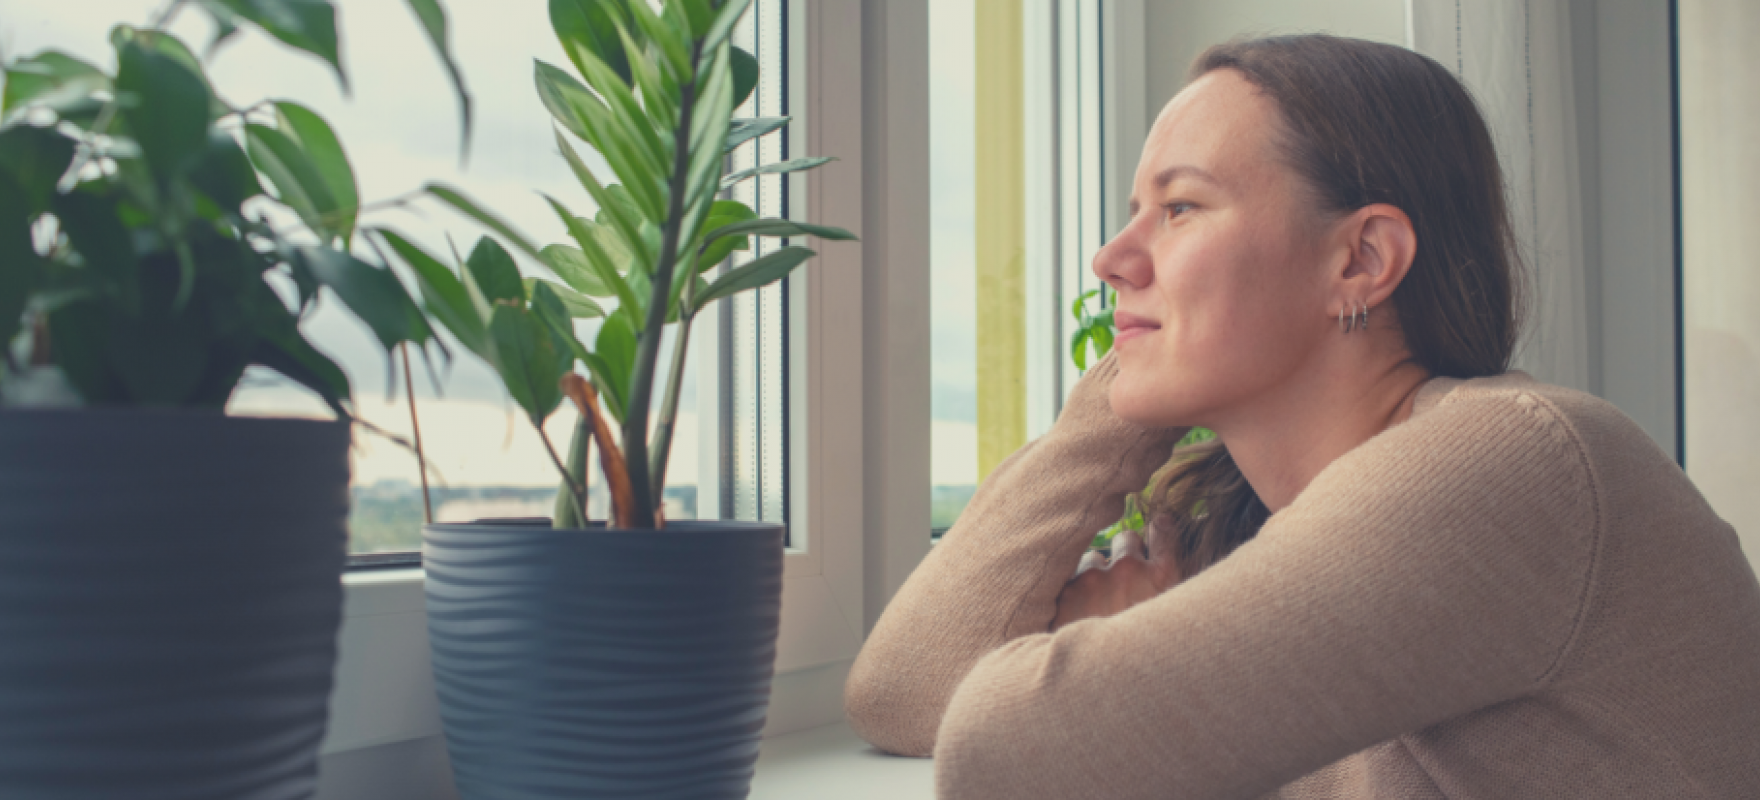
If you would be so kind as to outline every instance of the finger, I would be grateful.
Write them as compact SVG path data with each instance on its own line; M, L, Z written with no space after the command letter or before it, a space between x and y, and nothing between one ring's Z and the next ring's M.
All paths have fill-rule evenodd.
M1123 558L1142 558L1143 548L1143 543L1138 533L1129 529L1122 530L1113 538L1111 546L1112 550L1111 563L1116 563Z
M1072 580L1091 569L1104 567L1108 564L1105 556L1097 550L1089 550L1082 557L1071 579Z

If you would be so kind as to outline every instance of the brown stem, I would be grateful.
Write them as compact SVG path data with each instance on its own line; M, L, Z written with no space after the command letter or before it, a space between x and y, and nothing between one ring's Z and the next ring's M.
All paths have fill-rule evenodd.
M594 436L598 441L601 466L606 478L612 504L612 528L630 529L635 516L636 502L632 484L621 449L612 437L610 425L600 412L594 387L577 373L569 373L561 379L561 389L575 404L582 415L591 419Z
M415 449L418 462L424 505L424 519L427 524L433 524L433 511L425 457L419 426L410 360L406 341L398 345L402 356L404 376L408 393L409 406Z

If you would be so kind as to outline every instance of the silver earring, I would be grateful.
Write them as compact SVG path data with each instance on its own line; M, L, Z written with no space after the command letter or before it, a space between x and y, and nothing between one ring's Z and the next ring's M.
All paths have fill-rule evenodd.
M1359 306L1358 319L1355 326L1356 330L1366 330L1368 323L1369 308L1366 304L1359 302Z
M1341 305L1338 320L1341 333L1349 333L1349 328L1345 318L1346 306Z

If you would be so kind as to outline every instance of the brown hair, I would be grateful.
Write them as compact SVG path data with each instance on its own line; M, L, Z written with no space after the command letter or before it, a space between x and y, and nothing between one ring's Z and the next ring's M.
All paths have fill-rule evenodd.
M1322 216L1336 218L1376 202L1397 206L1410 217L1418 244L1412 266L1389 300L1413 359L1435 376L1465 378L1505 372L1519 335L1524 270L1509 217L1498 159L1487 126L1465 87L1441 64L1402 47L1323 35L1297 35L1237 41L1211 47L1194 60L1187 83L1218 69L1236 70L1278 106L1282 125L1276 140L1284 160L1312 190ZM1180 448L1137 500L1146 517L1176 536L1187 576L1212 564L1255 535L1269 515L1219 440Z

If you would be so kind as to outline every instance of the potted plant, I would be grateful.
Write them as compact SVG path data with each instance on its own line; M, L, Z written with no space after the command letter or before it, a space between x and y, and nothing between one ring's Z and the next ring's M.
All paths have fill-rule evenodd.
M580 77L538 62L536 87L558 125L602 154L618 181L612 184L591 173L564 132L556 133L560 152L598 208L590 220L550 199L574 242L540 248L456 191L437 192L548 270L548 278L522 279L508 250L486 235L454 271L396 233L380 233L413 270L430 315L499 371L510 394L544 438L542 423L565 399L581 412L567 456L543 438L562 482L554 520L426 525L423 545L432 662L456 784L463 797L743 797L748 792L768 703L779 618L784 529L777 523L664 520L660 506L691 323L708 303L782 278L814 254L800 245L781 248L710 279L710 270L754 236L854 239L844 230L757 216L750 208L717 195L742 179L815 167L830 159L809 157L724 175L727 151L788 124L786 118L733 120L733 113L757 81L757 60L727 42L750 0L670 0L656 10L644 0L551 0L551 22ZM594 445L613 501L610 521L587 522L585 479ZM604 318L590 347L576 338L574 319ZM671 357L660 363L662 331L677 325Z
M333 6L326 0L201 0L170 3L150 26L114 28L115 68L107 70L52 49L6 64L0 131L0 634L0 797L297 798L312 792L332 679L346 542L350 388L345 374L303 336L297 325L327 287L389 347L434 340L423 314L391 273L350 253L358 211L354 176L332 130L318 114L290 101L235 107L215 93L201 62L164 25L188 5L213 15L219 41L250 25L340 68ZM267 367L309 388L336 410L338 421L231 418L222 409L248 366ZM435 0L409 0L446 63L445 16ZM290 207L306 230L280 230L251 208L266 202Z

